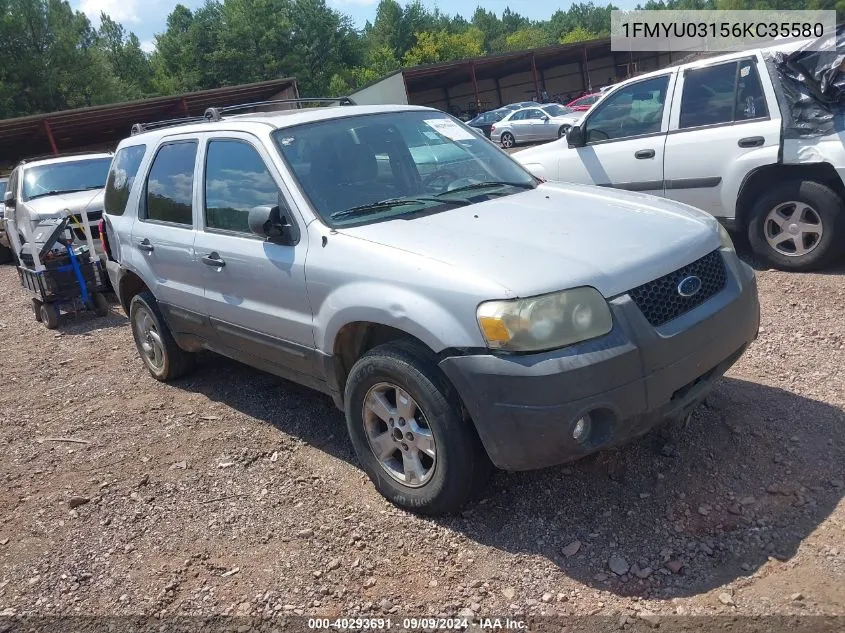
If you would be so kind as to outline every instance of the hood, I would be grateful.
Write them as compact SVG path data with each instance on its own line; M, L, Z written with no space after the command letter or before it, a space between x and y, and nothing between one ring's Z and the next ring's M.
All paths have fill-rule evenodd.
M546 143L525 148L511 153L512 158L524 165L531 162L534 159L550 154L560 153L562 151L569 151L568 143L565 137L557 140ZM576 124L580 121L581 117L577 117L571 124Z
M59 216L63 211L67 210L73 213L78 213L85 209L89 212L103 211L104 189L65 193L33 199L24 203L31 211L43 217Z
M439 261L466 273L488 279L506 288L511 296L527 296L584 285L594 286L606 297L612 297L671 272L718 248L721 244L716 221L712 216L682 204L647 195L579 185L544 184L532 190L422 217L393 220L338 230L343 234L405 251L421 258Z

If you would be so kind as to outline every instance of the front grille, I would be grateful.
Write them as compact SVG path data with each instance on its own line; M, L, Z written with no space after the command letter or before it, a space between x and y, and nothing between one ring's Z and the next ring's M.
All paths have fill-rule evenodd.
M699 306L724 288L727 278L725 266L721 253L717 250L671 273L633 289L628 293L652 326L660 326ZM684 296L680 294L678 287L681 281L693 275L701 280L701 288L691 296Z

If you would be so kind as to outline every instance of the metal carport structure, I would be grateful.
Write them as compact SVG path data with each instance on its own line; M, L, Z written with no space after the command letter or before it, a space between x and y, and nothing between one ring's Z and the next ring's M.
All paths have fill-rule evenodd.
M282 78L274 80L205 90L176 95L151 98L0 120L0 169L8 169L22 159L31 156L63 152L112 149L120 140L129 136L132 123L154 121L185 116L201 116L208 107L232 105L272 99L295 98L299 96L295 78Z
M640 73L657 69L676 62L671 53L612 52L609 37L578 43L553 46L401 69L354 92L350 97L358 104L400 103L430 106L449 111L477 108L488 109L514 102L529 100L545 90L551 95L576 96Z

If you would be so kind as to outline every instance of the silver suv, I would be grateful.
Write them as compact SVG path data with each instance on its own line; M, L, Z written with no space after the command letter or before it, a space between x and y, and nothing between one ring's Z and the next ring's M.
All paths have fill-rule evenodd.
M211 110L206 121L141 130L118 145L105 193L105 226L113 260L107 264L143 361L156 380L172 380L191 369L197 352L205 348L327 393L345 413L350 439L364 469L384 496L408 510L432 514L457 510L478 491L493 466L510 470L533 469L569 461L638 436L665 419L686 415L757 336L759 311L754 272L737 258L729 237L711 216L679 203L638 194L542 183L500 150L445 113L419 106L349 106L237 115ZM430 157L448 155L445 165Z

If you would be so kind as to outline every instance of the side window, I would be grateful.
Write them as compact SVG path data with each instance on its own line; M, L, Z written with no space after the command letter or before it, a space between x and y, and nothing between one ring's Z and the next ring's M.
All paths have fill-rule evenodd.
M679 120L679 128L685 128L732 122L735 100L738 63L734 62L686 71L684 81Z
M251 145L243 141L222 139L209 141L206 160L205 179L205 224L207 228L249 233L248 215L251 208L258 206L279 206L280 193L261 157Z
M107 214L118 216L125 214L126 205L140 165L146 150L146 145L124 147L118 151L113 160L107 179L104 197L104 209Z
M192 226L192 201L193 179L197 147L197 141L178 141L161 146L154 159L147 179L146 202L146 219Z
M586 123L586 141L590 143L619 139L660 132L664 105L669 81L668 74L629 85L617 91L601 103L589 117Z
M538 120L542 118L543 114L541 110L537 109L531 109L526 112L526 118L532 120Z
M509 119L512 121L518 121L525 120L527 117L527 111L518 111Z

